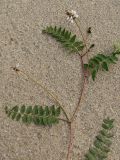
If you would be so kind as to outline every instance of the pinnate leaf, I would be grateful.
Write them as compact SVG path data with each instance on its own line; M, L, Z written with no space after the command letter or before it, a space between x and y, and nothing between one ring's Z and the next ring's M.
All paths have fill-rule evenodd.
M24 105L20 107L16 106L11 109L8 109L8 107L5 108L5 111L8 116L9 117L14 120L19 121L21 120L22 122L27 124L34 123L36 125L44 125L44 126L48 125L50 126L59 122L59 118L58 118L60 114L60 107L55 107L54 105L49 107L47 106L44 107L36 105L34 107L30 106L26 106Z
M85 160L103 160L107 158L108 154L109 151L110 153L110 147L112 143L111 137L112 139L113 135L111 131L112 127L113 129L113 124L114 120L112 119L108 118L103 120L102 129L99 133L97 137L96 135L96 139L95 139L93 147L90 148L87 154L85 154Z
M43 30L43 33L49 34L50 35L55 38L55 39L63 44L63 46L71 52L77 52L77 53L82 50L83 50L84 46L82 41L80 41L76 40L76 35L71 35L71 32L67 31L65 28L59 27L54 26L56 27L49 26L51 27L45 27L47 28Z
M117 62L118 60L117 54L118 56L120 53L120 49L116 48L115 47L115 51L110 54L112 55L108 55L98 54L89 60L88 64L84 64L84 68L89 71L89 72L92 76L93 81L94 81L99 70L108 71L109 69L110 64L116 64L116 60Z

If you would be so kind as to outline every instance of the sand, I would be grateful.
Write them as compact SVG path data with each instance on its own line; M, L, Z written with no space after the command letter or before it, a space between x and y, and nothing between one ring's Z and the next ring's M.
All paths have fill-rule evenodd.
M81 86L81 71L79 58L77 54L68 55L65 49L58 43L50 37L43 35L41 31L46 25L60 25L72 31L78 35L79 33L75 25L67 23L65 12L66 9L72 9L76 10L80 17L81 23L81 28L85 34L87 27L92 27L92 34L89 38L88 44L94 43L95 47L89 54L89 58L100 52L101 53L109 54L113 47L113 43L120 40L120 0L76 0L72 1L66 0L1 0L0 3L0 160L65 160L67 151L68 141L68 130L67 126L64 122L60 122L58 125L51 127L37 127L34 125L27 126L21 123L10 120L5 114L4 109L6 105L11 107L18 104L35 105L35 104L46 105L50 105L55 104L42 89L24 77L18 75L10 68L19 63L20 64L20 68L39 80L53 92L56 93L61 102L65 105L65 109L70 117L77 103ZM115 119L115 126L114 130L115 136L113 140L112 149L107 160L120 160L120 77L120 60L118 63L110 68L110 72L100 72L95 82L94 83L90 77L84 93L84 97L82 102L74 124L74 136L75 134L72 156L72 160L83 160L84 155L92 144L95 136L101 127L102 119L108 116Z

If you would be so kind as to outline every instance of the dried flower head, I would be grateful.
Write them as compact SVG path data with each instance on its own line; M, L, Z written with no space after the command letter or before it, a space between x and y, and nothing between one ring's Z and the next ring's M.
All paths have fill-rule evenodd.
M70 11L66 11L66 15L68 16L67 19L69 22L73 23L75 19L79 17L76 11L72 10Z
M17 72L19 71L19 65L20 67L19 62L18 65L17 63L15 67L12 67L13 70Z

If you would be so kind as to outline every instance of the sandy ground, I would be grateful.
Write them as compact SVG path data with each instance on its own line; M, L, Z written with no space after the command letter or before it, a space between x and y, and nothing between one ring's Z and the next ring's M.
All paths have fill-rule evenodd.
M95 47L89 55L91 57L99 52L109 53L112 48L113 43L120 40L120 0L75 0L73 1L65 0L0 0L0 160L65 160L68 143L68 130L67 125L62 122L52 128L46 127L27 126L21 123L10 120L4 113L4 107L7 105L11 107L17 104L22 105L22 104L31 105L37 104L44 105L50 105L55 103L44 93L42 89L18 75L10 68L18 63L19 63L21 68L37 79L57 94L59 98L65 106L65 109L70 116L74 109L77 103L81 86L81 72L79 59L77 55L68 55L64 49L59 44L49 37L42 34L41 32L44 27L51 24L54 25L60 25L69 29L78 35L78 31L74 24L70 26L66 21L66 17L64 13L65 9L73 9L77 11L80 16L82 30L85 32L88 27L92 26L92 35L90 38L88 43L95 43ZM120 160L120 79L120 61L116 65L112 66L108 73L101 72L97 77L95 84L90 78L86 88L83 100L74 125L75 131L74 145L73 147L72 160L83 160L84 155L93 141L95 136L100 128L102 120L107 116L115 118L115 128L114 130L115 136L110 154L108 160Z

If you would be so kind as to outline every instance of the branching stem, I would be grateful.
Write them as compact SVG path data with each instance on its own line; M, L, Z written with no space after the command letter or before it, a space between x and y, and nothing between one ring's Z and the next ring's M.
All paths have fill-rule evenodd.
M80 36L81 34L82 39L85 49L86 50L81 50L84 48L80 48L73 44L80 44L80 42L75 41L75 36L71 37L71 32L69 32L64 29L63 28L63 31L61 27L57 29L56 27L54 28L50 26L51 27L47 27L48 30L44 32L51 34L51 28L52 30L52 37L58 38L57 39L58 41L63 42L65 41L64 45L66 45L66 47L70 45L69 49L75 50L79 56L80 61L81 65L82 73L82 85L79 98L75 110L74 110L72 115L71 118L69 118L67 113L66 112L64 108L65 108L55 94L54 94L46 87L39 81L35 80L34 78L24 71L19 69L16 67L12 67L13 70L17 72L15 73L21 74L21 75L26 77L33 82L41 87L54 101L58 104L62 111L65 117L65 119L61 118L57 118L60 120L67 123L68 124L69 134L68 150L66 160L71 160L71 155L73 143L73 127L72 125L75 119L76 114L78 111L79 110L85 88L86 80L86 76L84 66L83 58L86 54L88 61L88 53L93 46L94 48L94 44L92 45L88 48L87 45L87 39L84 35L81 29L80 24L81 23L79 19L74 17L78 17L71 14L68 11L67 16L68 14L69 18L73 18L74 21L76 25L79 30ZM80 49L82 53L80 56ZM61 35L63 36L62 38L60 37ZM114 54L118 54L120 53L116 53ZM50 32L49 30L50 28ZM70 38L67 38L68 37Z
M81 56L78 50L78 56L79 54L82 69L83 75L83 82L81 91L77 106L76 107L70 120L65 110L64 111L64 107L58 99L56 95L54 94L48 89L44 86L43 86L41 82L36 80L29 75L25 72L16 68L13 68L13 70L14 70L18 73L22 75L27 77L30 80L41 87L47 94L51 96L54 100L60 107L64 114L66 118L66 119L59 118L59 120L63 121L67 123L69 128L69 142L68 146L67 159L65 160L69 160L71 159L70 155L71 156L72 147L73 143L73 137L72 133L73 129L72 128L72 124L75 118L75 116L79 108L82 98L83 92L84 92L85 84L85 74L84 67L83 58L87 53L87 59L88 57L88 51L89 51L87 47L86 39L85 39L80 27L79 23L78 22L79 21L80 22L78 18L78 21L75 19L75 21L74 19L75 23L79 30L80 34L82 37L84 45L85 45L86 51L84 54L83 52Z
M59 120L67 123L70 124L71 122L67 120L62 118L58 118Z

